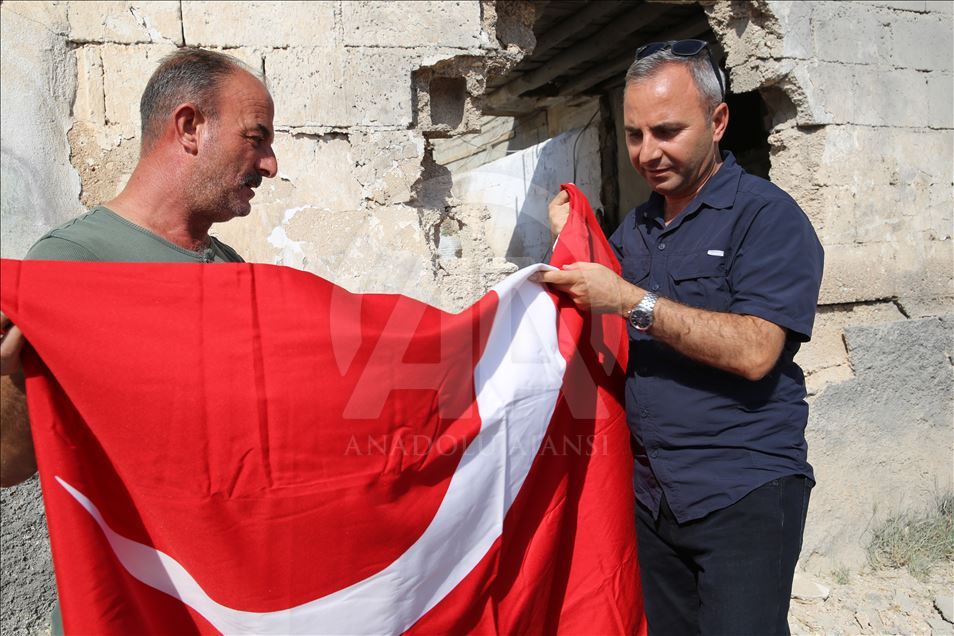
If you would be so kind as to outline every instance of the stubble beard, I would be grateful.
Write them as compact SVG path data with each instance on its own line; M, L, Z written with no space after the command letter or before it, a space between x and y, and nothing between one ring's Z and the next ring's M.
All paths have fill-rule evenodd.
M233 177L227 177L228 171L218 167L215 162L211 162L194 176L192 187L193 194L191 207L194 214L213 222L224 222L236 217L244 217L250 213L250 203L241 197L241 183Z

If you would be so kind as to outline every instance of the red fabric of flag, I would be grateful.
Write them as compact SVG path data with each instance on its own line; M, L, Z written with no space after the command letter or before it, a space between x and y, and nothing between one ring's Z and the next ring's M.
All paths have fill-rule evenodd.
M276 266L23 262L3 260L0 303L29 339L27 393L66 633L636 633L645 631L636 559L628 434L620 400L627 342L622 320L581 314L567 301L526 280L532 270L519 271L459 315L396 295L352 294L311 274ZM588 259L620 270L581 192L569 185L572 215L554 250L553 265Z

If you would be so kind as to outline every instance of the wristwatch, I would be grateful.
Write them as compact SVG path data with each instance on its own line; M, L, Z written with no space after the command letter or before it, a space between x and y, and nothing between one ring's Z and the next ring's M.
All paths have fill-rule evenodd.
M654 309L658 299L657 295L651 292L646 292L641 301L628 312L626 317L629 322L636 330L645 332L651 328L654 322Z

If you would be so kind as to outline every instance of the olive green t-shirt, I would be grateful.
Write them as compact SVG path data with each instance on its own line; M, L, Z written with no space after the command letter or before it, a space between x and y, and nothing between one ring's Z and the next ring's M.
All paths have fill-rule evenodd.
M97 206L86 213L52 230L38 240L30 249L25 258L29 260L90 261L111 262L192 262L199 263L228 262L239 263L245 261L230 247L212 236L209 248L201 251L187 250L131 222L105 207Z

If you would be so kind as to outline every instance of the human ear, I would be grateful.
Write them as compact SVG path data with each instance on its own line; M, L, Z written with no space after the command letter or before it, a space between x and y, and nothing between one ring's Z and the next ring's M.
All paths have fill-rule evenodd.
M729 110L726 103L722 102L717 106L713 112L712 117L713 141L716 143L720 142L723 137L729 121Z
M189 154L197 154L199 143L200 132L206 121L202 113L192 103L185 103L178 106L173 113L173 118L175 129L175 137L180 146Z

